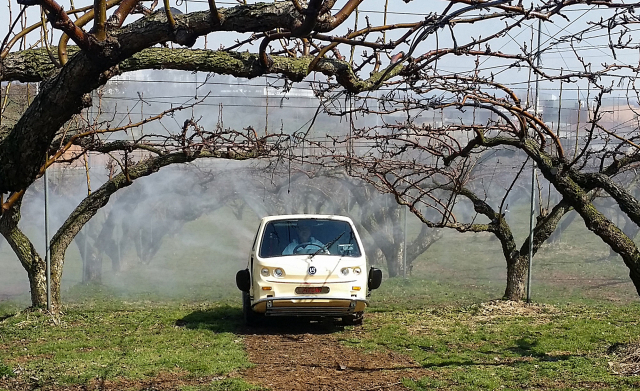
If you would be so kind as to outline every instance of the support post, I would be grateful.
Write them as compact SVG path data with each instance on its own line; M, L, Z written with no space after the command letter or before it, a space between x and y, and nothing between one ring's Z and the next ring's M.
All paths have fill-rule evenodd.
M46 278L47 304L47 310L51 313L51 266L49 224L49 218L48 214L49 208L48 185L48 177L47 175L48 169L45 168L44 177L44 189L45 211L45 242ZM44 163L46 164L48 157L48 155Z

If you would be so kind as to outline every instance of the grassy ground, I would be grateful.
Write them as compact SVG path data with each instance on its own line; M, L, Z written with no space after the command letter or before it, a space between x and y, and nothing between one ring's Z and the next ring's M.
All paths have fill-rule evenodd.
M388 349L412 357L431 373L427 377L405 380L404 385L413 390L442 389L466 390L511 389L565 390L572 389L634 389L640 386L640 377L620 375L623 358L618 347L640 343L640 303L620 258L609 256L608 248L577 221L559 244L547 246L533 259L532 306L494 301L502 296L506 274L498 243L488 235L466 235L461 247L461 235L449 232L417 262L409 278L386 279L372 298L372 304L363 327L337 329L332 333L344 344L365 351ZM0 246L0 295L0 332L0 388L11 389L16 380L33 388L49 389L120 384L122 389L151 389L148 382L177 381L176 388L186 391L205 390L243 390L255 388L236 377L237 371L252 365L244 349L239 295L234 285L234 272L244 266L257 219L248 217L235 231L220 222L232 218L228 211L190 223L181 234L167 239L151 265L142 265L129 258L122 272L113 273L105 262L102 284L86 286L79 283L81 264L71 248L65 268L63 299L67 305L62 316L55 319L42 313L18 311L28 305L26 278L16 260L12 259L8 246Z
M2 340L2 362L5 377L16 376L27 378L33 387L61 386L77 384L93 384L97 382L121 382L124 388L130 382L167 376L190 379L205 378L212 381L235 370L250 365L243 350L242 339L235 334L240 321L237 308L209 304L205 307L96 301L68 307L64 315L55 319L39 312L22 314L6 317L0 325Z
M640 305L617 306L607 305L597 306L567 305L563 306L541 305L522 306L507 302L491 302L472 305L389 311L381 309L371 314L371 319L360 330L345 334L344 342L365 349L389 349L410 355L424 367L433 371L430 377L404 382L411 388L417 390L439 389L456 390L518 389L633 389L640 386L640 378L632 376L621 376L615 373L616 363L624 359L614 354L615 346L632 341L638 343Z
M390 281L379 295L381 300L368 312L364 326L337 328L331 333L345 344L364 351L391 350L410 356L431 372L429 376L405 380L404 385L413 390L443 389L464 390L508 389L560 390L567 389L634 389L640 386L640 377L616 374L624 357L616 354L615 347L639 342L640 304L560 305L541 304L523 305L497 301L465 305L401 305L397 300L389 301L385 297L400 285L405 287L414 283ZM171 379L181 390L252 389L233 373L251 365L243 348L243 336L247 331L242 324L240 306L213 303L169 304L94 300L67 307L64 315L57 319L38 312L5 315L0 323L0 388L12 389L13 381L19 380L33 388L62 389L76 385L91 388L100 384L119 385L119 389L144 389L159 379Z

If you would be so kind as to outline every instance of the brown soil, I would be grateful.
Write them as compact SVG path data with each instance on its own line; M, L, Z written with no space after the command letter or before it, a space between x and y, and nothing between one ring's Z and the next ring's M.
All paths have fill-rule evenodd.
M336 335L334 326L325 324L292 324L255 330L255 333L245 335L245 342L250 361L256 366L238 374L252 384L279 391L319 390L408 390L402 384L403 377L417 379L429 375L427 371L411 358L389 351L365 352L359 349L348 347L341 344Z
M640 375L640 342L634 342L636 343L616 344L610 347L609 352L613 356L614 360L609 362L609 366L613 373L628 376L636 376Z

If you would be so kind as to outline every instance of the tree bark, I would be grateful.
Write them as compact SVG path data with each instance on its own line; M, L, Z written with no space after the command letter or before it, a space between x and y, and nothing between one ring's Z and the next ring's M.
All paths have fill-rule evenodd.
M603 214L590 202L586 191L584 190L566 174L559 174L555 175L546 167L542 171L548 179L552 181L558 190L580 215L583 219L587 228L596 234L616 252L621 256L625 264L629 270L629 276L640 296L640 252L634 242L619 228ZM638 202L634 201L627 207L621 206L621 209L634 210Z
M517 252L513 254L512 258L507 261L507 282L504 297L506 300L520 301L526 298L526 282L528 275L528 256L524 256Z
M0 231L11 247L26 271L28 275L30 288L31 306L35 308L46 308L47 302L46 261L39 255L34 246L27 236L17 227L20 219L20 209L22 202L22 198L16 203L0 217ZM59 293L55 294L59 289L60 280L52 273L51 289L52 295L51 307L54 311L59 308Z

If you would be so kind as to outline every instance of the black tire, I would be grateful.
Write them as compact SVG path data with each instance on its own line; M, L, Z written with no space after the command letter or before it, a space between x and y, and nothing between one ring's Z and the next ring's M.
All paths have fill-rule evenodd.
M352 315L343 316L342 319L342 324L346 326L355 325L362 325L363 321L363 312L359 312Z
M250 326L256 326L260 324L263 317L263 315L255 312L251 309L250 295L246 292L242 292L243 308L243 314L245 325Z

